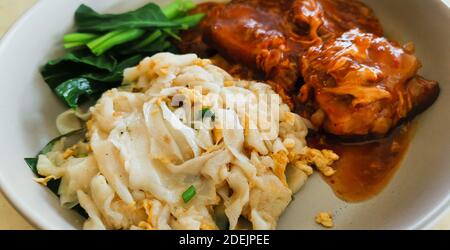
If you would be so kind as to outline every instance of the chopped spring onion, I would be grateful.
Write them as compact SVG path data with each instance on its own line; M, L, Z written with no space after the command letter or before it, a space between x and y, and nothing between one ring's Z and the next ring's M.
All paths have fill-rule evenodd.
M188 203L196 194L196 189L192 184L182 195L182 197L185 203Z
M83 158L88 157L88 154L86 153L82 153L80 154L75 158Z
M214 112L209 109L211 108L203 108L201 112L201 118L203 119L207 118L211 118L212 122L213 121L215 120L215 116Z

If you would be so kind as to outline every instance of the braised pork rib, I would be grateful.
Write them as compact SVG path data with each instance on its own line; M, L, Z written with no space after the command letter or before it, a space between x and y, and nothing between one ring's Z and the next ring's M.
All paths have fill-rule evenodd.
M231 62L240 64L262 75L293 109L297 96L303 108L301 114L311 119L316 126L331 134L342 136L384 135L404 118L423 110L433 103L439 92L438 83L416 76L421 64L413 54L412 46L402 47L395 43L383 38L383 29L371 9L358 0L234 0L226 4L201 4L196 11L205 13L208 15L196 29L187 32L179 46L183 52L194 52L204 56L211 56L215 51Z
M316 108L310 119L316 127L322 127L329 133L342 136L358 136L370 134L379 135L385 134L402 119L407 117L411 112L429 104L431 100L435 99L439 91L437 83L432 81L427 81L417 76L417 72L420 67L420 63L411 51L406 50L383 38L370 33L363 33L357 29L353 29L334 39L329 40L321 45L311 47L302 59L302 72L305 82L300 91L300 100L304 103L311 101Z

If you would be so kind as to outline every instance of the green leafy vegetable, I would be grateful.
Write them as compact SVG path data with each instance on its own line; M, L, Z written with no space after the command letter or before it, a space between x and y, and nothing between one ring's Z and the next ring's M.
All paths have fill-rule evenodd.
M142 60L144 56L138 53L137 55L126 58L119 62L111 72L105 72L101 71L84 74L81 76L95 82L106 83L110 86L104 86L105 90L120 85L123 78L123 71L127 68L135 66ZM101 86L97 85L96 88L94 85L94 90Z
M57 137L53 139L44 146L38 153L35 157L31 158L25 158L25 160L27 164L33 172L34 173L39 176L37 169L37 163L39 155L44 155L50 152L55 144L55 143L59 141L63 138L67 138L76 136L80 136L86 132L85 128L78 130Z
M201 118L203 119L207 118L211 118L212 121L215 121L215 114L214 112L209 109L211 108L203 108L201 112Z
M156 31L158 36L157 38L155 34L156 39L152 37L152 39L156 40L147 44L143 44L144 41L137 43L132 45L127 48L123 48L120 52L119 50L118 53L123 55L136 54L152 54L163 51L168 51L168 49L172 46L171 42L167 40L168 36L167 34L159 30Z
M76 156L78 158L84 158L88 156L88 154L86 153L82 153Z
M145 57L162 51L177 52L171 40L180 40L178 31L197 25L205 15L201 14L187 16L188 11L195 7L194 2L187 0L177 0L163 8L155 4L150 3L136 10L120 14L99 14L86 5L80 5L75 14L75 20L78 32L65 35L63 39L65 49L76 49L60 58L49 62L41 68L41 74L51 89L71 108L75 108L84 101L97 96L107 90L119 86L123 79L123 69L134 66Z
M204 18L205 14L199 13L201 14L198 14L182 17L173 21L174 22L180 25L182 29L187 29L195 26Z
M85 5L81 5L77 10L75 14L75 21L80 31L97 32L102 32L121 29L150 28L161 28L176 27L182 24L181 22L171 22L170 20L185 14L196 6L192 1L185 1L177 0L162 9L157 5L153 3L150 3L136 10L120 14L100 14L89 7Z
M25 161L30 169L36 174L37 174L37 164L38 158L34 157L35 158L24 158Z
M164 34L160 31L162 30L157 30L155 31L154 31L143 40L136 44L132 49L136 50L143 49L148 46L150 45Z
M176 0L162 9L163 14L170 20L185 14L189 11L196 7L196 5L191 1Z
M62 58L50 62L41 69L41 73L49 86L70 108L77 108L81 96L85 96L89 97L114 87L120 86L123 78L123 70L136 65L144 57L140 54L123 59L119 63L116 58L110 55L106 55L98 57L91 55L84 57L80 56L80 53L71 53Z
M117 45L132 41L142 36L145 32L144 30L138 29L131 29L129 30L121 30L117 32L113 32L117 34L115 34L111 37L103 42L95 46L90 46L88 43L88 46L95 55L99 56L106 52L108 50L112 48Z
M185 203L188 203L196 194L196 189L192 184L182 195L182 197Z
M95 34L85 33L71 33L73 34L68 34L63 37L63 41L66 43L83 42L88 42L93 40L97 38L99 36Z
M117 65L117 60L113 57L111 55L95 56L87 52L73 52L69 53L58 59L49 61L48 63L41 68L41 74L48 85L52 90L62 83L72 78L79 77L79 76L88 72L113 72Z
M136 10L121 14L99 14L89 7L83 4L77 10L75 14L75 21L80 31L95 32L102 32L120 29L149 28L154 28L175 27L179 24L170 21L164 14L159 6L153 3L150 3Z
M80 136L86 132L86 130L85 129L81 129L69 133L64 135L59 136L55 138L45 145L43 149L35 156L37 157L30 158L26 158L24 159L27 164L32 171L36 176L41 177L38 172L37 169L37 164L39 155L46 154L50 152L55 144L57 142L63 138L79 137ZM58 191L60 184L61 180L59 179L57 180L50 180L47 184L47 186L53 193L59 197ZM88 219L88 216L85 210L78 204L78 205L72 208L75 211L83 217Z
M190 16L186 16L187 12L197 6L191 1L178 0L161 9L159 6L151 3L137 10L121 14L108 14L102 15L97 13L87 6L81 5L78 9L76 15L76 22L80 30L86 29L84 22L89 19L89 25L87 29L91 32L104 32L109 31L105 34L100 36L90 33L77 33L69 34L64 37L64 47L71 48L87 45L95 55L100 55L117 45L126 43L140 38L147 28L155 32L159 29L163 29L168 34L172 37L178 40L180 39L177 34L178 30L188 28L197 25L199 21L203 18L203 14L198 14Z
M176 34L173 30L169 29L165 28L167 29L163 29L164 32L171 37L179 41L181 41L181 37Z
M55 91L58 96L62 97L71 108L76 108L79 98L84 95L89 95L93 93L93 91L90 82L85 78L75 78L67 81L55 88Z
M65 49L69 49L79 47L84 45L86 43L80 42L67 42L69 43L64 43L64 45L63 45Z
M106 70L111 71L113 70L117 62L116 61L113 57L109 55L99 56L92 55L88 53L82 52L78 52L74 53L69 53L60 58L56 60L52 60L47 63L50 65L54 65L58 64L62 62L70 62L86 64L86 65Z
M51 60L41 68L40 72L48 86L71 108L75 108L87 97L95 97L105 91L118 86L122 83L124 69L137 65L145 56L151 56L155 53L164 51L177 52L171 38L180 39L178 31L197 25L205 15L199 14L187 16L187 12L195 7L194 2L187 0L177 0L162 9L156 4L150 3L136 10L120 14L99 14L86 5L80 5L75 14L75 21L78 31L64 36L62 40L64 48L73 50L55 60ZM37 169L38 156L50 152L56 142L65 137L74 137L82 134L86 131L82 129L56 138L51 141L33 158L25 158L26 162L35 175L39 176ZM47 186L57 196L61 179L48 181ZM195 186L191 186L183 195L184 202L189 202L196 194ZM84 209L77 205L73 209L86 218L88 217ZM84 153L76 157L87 157Z

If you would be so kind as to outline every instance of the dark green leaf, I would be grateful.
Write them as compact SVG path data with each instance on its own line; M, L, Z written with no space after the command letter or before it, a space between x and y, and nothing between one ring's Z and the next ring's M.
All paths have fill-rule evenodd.
M137 55L125 59L117 65L113 72L94 72L81 75L81 77L67 80L54 89L55 92L70 108L77 108L81 97L89 97L93 94L101 93L112 88L118 87L122 81L124 69L134 66L143 58L141 55Z
M90 54L86 53L75 52L71 53L68 53L62 57L58 59L49 61L48 64L50 66L54 66L60 64L64 62L70 62L74 63L83 64L97 68L102 69L109 71L113 71L117 63L115 59L109 55L101 56L97 56Z
M120 72L122 74L125 69L131 67L136 66L144 57L143 55L139 55L139 54L127 58L121 61L117 66L115 70L116 73Z
M55 88L55 93L66 102L67 105L72 108L76 108L78 105L78 101L81 96L87 96L93 93L93 90L89 81L85 78L75 78L64 82Z
M135 44L131 49L132 51L133 49L135 50L144 48L148 46L154 42L163 35L160 29L157 30L152 32L151 33L146 35L144 39Z
M48 181L46 186L56 195L59 197L59 196L58 192L61 181L61 179L51 179L53 180Z
M181 41L181 37L177 34L177 32L171 29L166 28L162 30L171 37L178 41Z
M38 175L37 168L37 164L38 156L40 155L49 153L52 149L55 143L65 137L66 138L77 136L81 136L80 135L85 133L86 130L83 128L84 129L77 130L64 135L59 136L53 139L44 146L38 153L35 158L26 158L24 159L27 164L33 172L37 175Z
M103 83L110 83L109 86L102 85L102 86L98 85L94 85L94 90L98 91L98 88L105 89L105 90L110 88L117 87L123 79L123 71L127 68L135 66L143 59L143 55L136 55L125 59L116 66L115 70L111 73L99 72L95 72L81 75L83 77L92 81Z
M167 40L168 36L166 33L162 33L156 40L149 44L142 46L140 41L136 44L127 48L128 47L123 47L123 49L119 50L118 51L119 54L124 55L145 54L145 56L151 56L156 53L159 52L167 51L167 50L172 44Z
M89 216L85 210L79 205L81 204L77 204L76 206L71 209L75 211L79 214L84 218L86 219L90 217Z
M87 6L81 5L77 11L76 16L77 23L82 31L86 26L88 31L94 33L75 33L66 35L65 41L69 42L65 46L72 47L82 45L89 41L88 46L81 47L76 51L67 54L56 60L49 61L41 70L42 76L52 90L70 107L74 108L89 98L90 99L98 97L102 92L120 85L123 79L123 69L137 65L145 56L151 56L158 52L177 52L176 48L170 41L169 35L178 39L177 32L183 28L189 27L199 22L204 15L200 14L185 17L186 11L194 7L192 2L179 0L165 7L163 12L156 4L148 4L137 10L121 14L110 14L102 15L97 13ZM144 30L136 29L131 33L129 25L139 27L143 24ZM88 48L92 46L94 52L98 54L107 53L100 56L94 56ZM163 14L168 12L172 18L179 18L171 21ZM158 31L166 28L171 28L164 33ZM149 35L143 37L144 32ZM126 28L121 30L122 26Z
M29 167L33 172L33 173L38 174L37 171L36 167L37 165L37 160L39 159L35 158L26 158L24 159L25 161Z
M119 62L113 55L105 55L100 57L110 58L108 63L105 59L96 61L98 67L94 67L94 60L81 58L79 56L76 64L73 59L70 62L60 59L54 61L50 64L47 64L42 71L42 74L47 83L54 91L69 107L73 108L77 107L80 102L80 97L100 93L109 89L119 86L123 79L123 73L124 69L137 65L144 56L139 54L129 57L120 56L121 60ZM114 65L105 66L114 61ZM65 56L65 58L75 58L71 56ZM63 75L59 75L59 72L63 72ZM84 65L81 61L86 62ZM87 63L90 64L86 68ZM91 55L90 57L95 57Z
M73 78L78 77L83 74L87 72L98 71L113 72L117 64L116 59L110 55L103 55L99 57L93 55L85 52L86 51L77 52L69 53L58 59L49 61L48 63L41 68L41 74L46 82L50 86L51 90L55 88L63 82Z
M43 149L38 153L36 157L32 158L25 158L25 161L34 174L39 177L43 177L38 174L37 168L37 164L39 155L44 154L46 154L51 151L55 143L65 137L65 138L69 138L77 136L79 137L80 135L84 134L86 130L85 129L81 129L69 133L64 135L59 136L55 138L45 145ZM60 179L56 180L51 180L47 183L47 187L56 195L59 196L58 193L59 186L61 181ZM78 213L85 218L89 218L88 217L85 211L81 206L77 205L73 209Z
M141 28L154 28L175 27L179 24L169 21L159 6L153 3L150 3L136 10L120 14L100 14L96 12L91 8L85 5L81 5L77 10L75 14L75 20L79 30L81 31L98 32L104 32L118 29Z

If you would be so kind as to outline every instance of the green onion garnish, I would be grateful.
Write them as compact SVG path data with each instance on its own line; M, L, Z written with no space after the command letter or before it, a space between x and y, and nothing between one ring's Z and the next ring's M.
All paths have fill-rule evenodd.
M82 153L78 155L77 158L83 158L88 157L88 154L86 153Z
M211 108L203 108L201 112L201 118L203 119L207 118L211 118L212 121L215 121L215 116L214 112L209 109Z
M194 186L192 184L182 195L182 197L185 203L188 203L196 194L196 190Z

